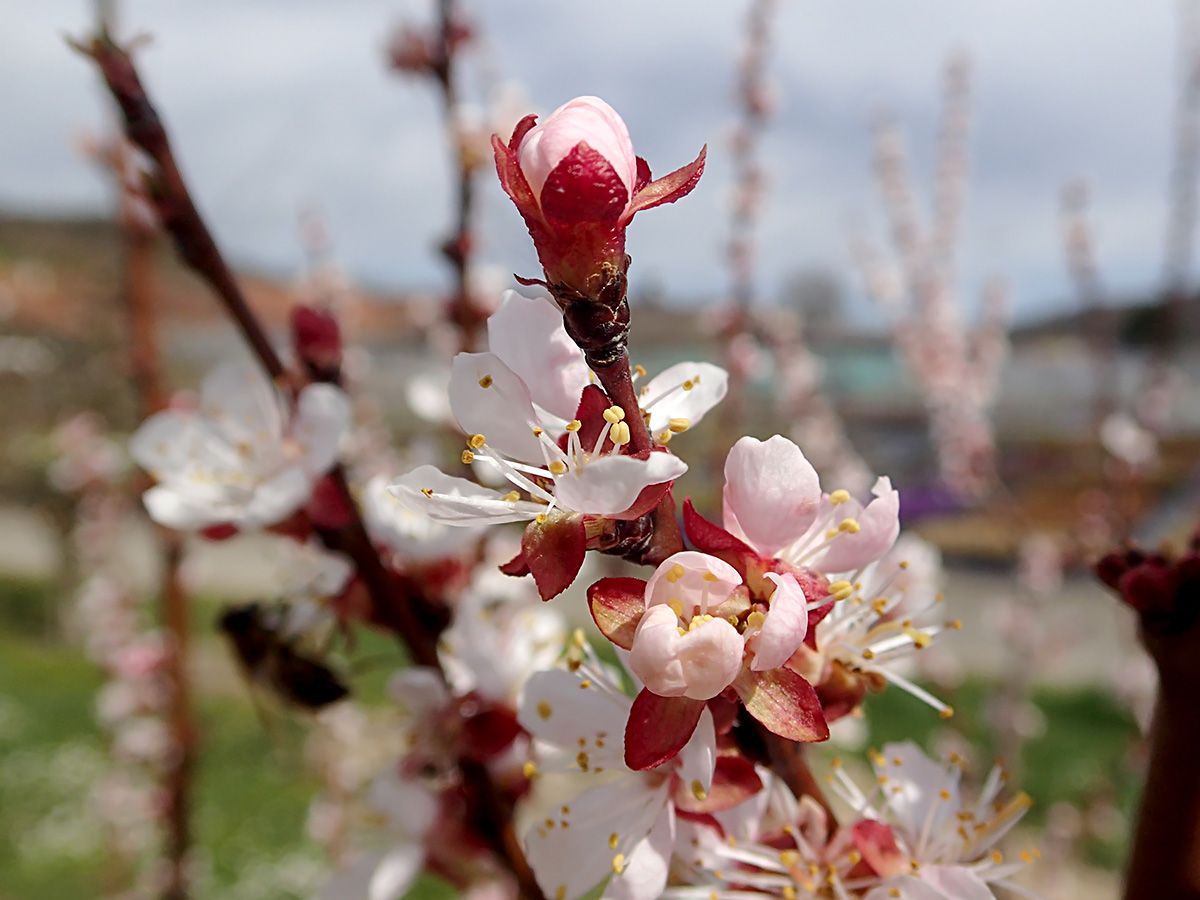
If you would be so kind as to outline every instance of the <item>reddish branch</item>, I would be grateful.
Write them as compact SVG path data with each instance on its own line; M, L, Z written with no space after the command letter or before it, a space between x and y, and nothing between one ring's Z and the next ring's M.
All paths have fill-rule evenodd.
M148 177L149 191L163 225L173 239L181 258L213 288L268 374L282 386L297 387L300 377L286 370L242 292L195 205L173 155L164 126L146 92L130 56L103 31L80 49L95 61L121 111L126 137L145 153L153 167ZM325 543L352 556L370 594L374 620L393 626L415 662L442 672L436 650L436 632L426 628L409 603L399 602L389 576L369 538L341 467L331 472L331 479L343 502L348 521L340 527L319 529ZM472 816L500 859L514 875L524 897L542 898L533 875L522 855L512 829L511 805L503 799L485 770L481 772L460 759L462 780L476 801Z

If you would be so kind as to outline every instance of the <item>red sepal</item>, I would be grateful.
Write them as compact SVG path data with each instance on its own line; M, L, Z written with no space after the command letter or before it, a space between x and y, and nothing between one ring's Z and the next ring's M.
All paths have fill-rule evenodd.
M345 492L330 476L324 476L315 483L310 499L305 508L308 518L318 527L332 529L342 528L351 522L356 514Z
M303 304L296 304L292 309L290 317L292 340L297 356L312 376L321 380L336 381L341 366L343 345L339 324L336 318L330 311Z
M715 813L730 809L748 799L762 789L763 785L752 762L741 755L725 754L717 758L712 784L704 798L699 800L688 785L677 779L673 793L673 800L677 810L699 813Z
M209 526L200 531L201 536L208 540L216 542L227 540L239 533L238 527L231 523L222 523Z
M726 837L726 832L720 821L710 814L704 813L692 813L682 809L677 809L676 813L679 818L688 821L708 827L712 829L720 836L723 841Z
M527 133L535 127L537 118L536 114L528 114L519 121L516 125L508 143L508 149L515 155L518 151L521 143ZM498 140L498 135L493 138Z
M645 611L645 594L646 582L642 579L627 577L605 577L592 584L587 591L589 607L593 618L599 630L610 642L623 649L630 650L637 627Z
M521 543L522 555L543 600L550 600L571 585L583 564L586 552L586 532L582 515L551 513L543 523L531 522L523 534Z
M745 577L748 561L758 559L758 554L747 544L726 530L707 519L696 510L690 498L686 498L683 505L683 528L690 542L700 551L720 558L730 563Z
M693 190L703 174L706 158L707 146L704 146L694 161L655 181L649 183L636 192L621 219L623 223L629 221L637 212L681 199ZM639 164L639 177L642 171ZM645 173L649 175L648 166Z
M588 385L582 391L575 417L581 424L578 435L581 445L590 453L606 423L602 415L612 404L604 390L596 385ZM602 453L610 453L614 448L614 444L606 437L600 451ZM564 434L559 440L560 447L565 450L568 435Z
M651 171L647 161L640 156L636 158L636 178L633 192L634 196L650 183L652 179Z
M583 223L617 223L629 202L628 189L609 160L585 142L580 142L565 155L548 175L541 191L540 202L543 217L557 228L566 228Z
M638 771L652 768L673 758L690 739L705 707L705 702L684 697L662 697L643 688L633 702L625 731L624 759L628 768Z
M817 742L829 739L829 727L816 691L806 679L789 669L783 667L756 673L744 667L734 683L734 687L746 708L763 726L780 737L799 742Z
M523 731L513 711L504 706L479 703L476 698L469 698L459 707L462 715L461 750L462 755L480 762L485 762L504 752Z
M523 577L532 573L524 557L524 553L519 551L513 559L505 563L501 564L498 568L504 574L515 577Z

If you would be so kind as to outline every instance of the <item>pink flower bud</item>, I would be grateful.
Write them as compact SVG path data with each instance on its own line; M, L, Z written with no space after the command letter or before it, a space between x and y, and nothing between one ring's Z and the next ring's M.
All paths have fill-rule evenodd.
M520 121L507 145L496 134L492 137L499 180L526 222L548 280L591 297L625 268L625 229L635 212L680 199L694 188L704 169L705 150L692 163L652 183L649 166L635 154L625 123L608 104L596 97L580 97L566 103L539 125L531 114Z

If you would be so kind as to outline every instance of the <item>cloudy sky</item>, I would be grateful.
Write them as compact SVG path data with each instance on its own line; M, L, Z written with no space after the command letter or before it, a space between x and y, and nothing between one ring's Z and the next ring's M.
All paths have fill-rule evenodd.
M963 287L972 298L989 273L1008 276L1019 315L1036 315L1069 295L1060 254L1057 208L1061 185L1080 176L1091 182L1103 276L1115 293L1153 284L1159 272L1177 66L1173 0L1104 5L1086 0L856 1L781 0L770 69L781 104L762 149L772 186L762 225L762 290L769 296L794 271L817 266L835 272L852 294L858 291L847 248L849 235L862 229L883 236L869 170L869 126L875 112L890 108L905 126L922 177L930 172L941 66L955 48L970 51L974 65L972 188L964 238ZM287 275L301 264L297 216L314 208L327 220L341 261L357 276L380 287L437 286L445 275L429 250L448 222L447 170L435 97L425 84L388 75L381 60L386 35L399 20L428 16L428 3L409 0L122 0L123 26L155 36L140 59L195 191L221 240L237 262ZM599 94L624 114L639 151L659 173L675 168L709 142L711 166L687 203L642 215L629 232L636 276L684 301L713 298L727 282L721 259L730 175L727 140L732 120L731 89L745 3L684 0L504 0L464 0L487 36L485 70L523 85L533 108L544 112L577 94ZM64 46L62 35L84 33L90 19L90 0L0 0L0 210L46 213L101 212L108 202L104 183L74 149L79 137L102 126L103 99L91 69ZM486 258L508 270L533 274L535 261L517 217L489 178L482 211Z

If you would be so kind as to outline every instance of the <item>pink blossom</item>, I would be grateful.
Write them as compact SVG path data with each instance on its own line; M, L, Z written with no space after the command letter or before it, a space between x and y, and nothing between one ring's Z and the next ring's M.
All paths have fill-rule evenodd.
M636 182L637 161L627 127L617 112L601 98L586 96L571 100L561 106L542 122L528 131L519 145L518 158L522 170L535 196L540 199L548 176L570 154L586 148L596 152L614 172L624 188L624 201L620 213L631 196Z
M745 645L744 638L730 622L710 614L741 585L741 577L733 567L714 557L691 550L672 555L661 564L646 585L647 609L635 633L629 662L631 667L650 691L665 697L683 696L697 700L710 699L732 684L741 669Z

